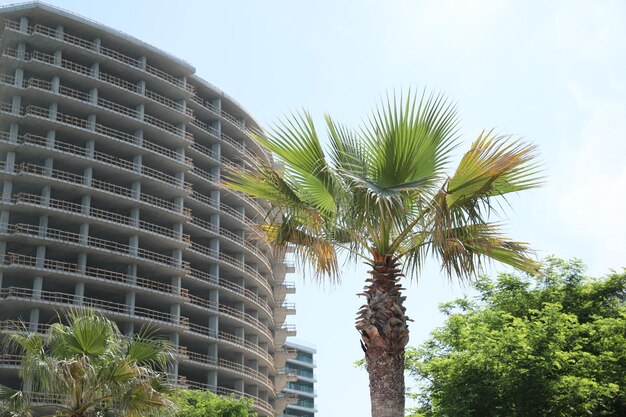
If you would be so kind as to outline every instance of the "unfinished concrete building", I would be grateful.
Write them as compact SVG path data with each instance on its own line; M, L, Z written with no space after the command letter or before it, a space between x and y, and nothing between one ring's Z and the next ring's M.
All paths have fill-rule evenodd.
M283 279L291 267L247 236L249 226L260 212L262 203L221 188L220 177L226 165L239 165L245 153L263 153L248 132L259 127L238 103L198 76L190 64L130 36L55 7L37 2L1 7L0 108L0 170L2 193L0 212L0 319L3 330L14 328L18 319L26 322L32 331L44 331L59 311L76 305L92 308L115 320L123 331L129 333L148 323L156 324L177 349L169 373L178 386L249 397L260 416L275 416L294 398L277 394L293 376L284 370L289 351L282 348L287 336L296 333L284 320L296 311L284 298L296 289ZM15 377L19 360L4 356L0 369L2 382Z

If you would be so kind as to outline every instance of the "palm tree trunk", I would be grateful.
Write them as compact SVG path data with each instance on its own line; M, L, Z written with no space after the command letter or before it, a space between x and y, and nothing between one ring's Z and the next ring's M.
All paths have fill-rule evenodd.
M366 279L365 293L358 294L367 297L367 303L361 307L357 316L356 327L361 334L361 342L366 358L370 382L370 390L372 417L404 417L405 401L404 368L404 349L409 339L406 310L403 304L406 297L402 296L402 287L398 282L402 276L398 261L389 255L383 257L374 252L374 260L369 264L373 267L370 272L371 278Z

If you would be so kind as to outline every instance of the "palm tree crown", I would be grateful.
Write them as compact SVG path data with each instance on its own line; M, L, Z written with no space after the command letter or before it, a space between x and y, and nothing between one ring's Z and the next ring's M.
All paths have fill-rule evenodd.
M104 317L88 311L77 310L67 313L66 324L60 322L52 325L47 333L12 332L5 335L5 348L10 352L18 352L21 356L20 374L23 389L19 391L0 385L0 411L1 415L22 416L41 415L42 412L57 416L77 417L100 416L117 416L140 417L156 410L172 410L173 404L164 396L168 389L164 371L167 363L168 351L167 342L154 337L153 330L145 329L130 337L122 336L115 323Z
M404 272L415 277L428 257L435 256L446 276L469 280L491 258L527 271L536 271L537 263L528 257L526 244L508 239L500 232L500 224L489 219L503 196L538 186L541 182L539 165L535 162L535 146L490 132L482 132L462 157L455 171L450 172L452 154L459 144L457 110L440 95L415 95L410 92L404 97L393 96L382 102L360 129L352 130L325 116L328 144L325 152L310 114L304 112L285 118L266 134L255 135L258 142L275 156L275 162L260 157L248 160L244 168L229 172L226 184L231 189L270 202L267 215L260 225L262 236L277 249L293 246L296 256L312 266L319 276L338 277L338 253L344 251L351 259L364 258L372 268L363 295L368 301L357 314L357 326L368 363L373 415L377 417L402 416L404 408L403 351L409 337L400 278Z

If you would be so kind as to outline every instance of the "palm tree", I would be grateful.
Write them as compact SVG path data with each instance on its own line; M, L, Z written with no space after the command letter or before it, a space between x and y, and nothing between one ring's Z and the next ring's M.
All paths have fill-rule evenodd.
M283 119L266 134L255 134L257 141L276 158L276 164L261 157L251 158L243 169L234 169L227 174L226 186L254 198L267 199L270 208L259 226L263 237L275 248L293 247L297 258L313 267L318 277L339 278L338 253L346 252L348 261L364 259L371 268L362 295L367 300L357 313L356 327L360 334L369 374L372 413L374 417L404 417L404 351L409 335L400 279L406 273L415 279L428 256L436 258L446 276L467 280L474 276L486 261L495 260L526 271L535 271L538 265L529 258L527 245L503 237L499 223L488 219L503 206L495 204L508 194L539 186L541 181L534 146L489 132L482 132L464 155L453 174L447 174L453 151L459 144L456 109L441 95L411 94L405 96L395 96L384 99L360 129L352 130L325 116L328 140L327 153L323 148L311 116L306 112L294 114Z
M0 385L0 416L30 416L43 414L68 417L117 416L137 417L146 415L150 412L172 410L173 404L164 395L168 391L164 371L168 356L167 342L154 337L154 330L145 329L130 337L122 335L115 323L104 317L85 310L75 310L66 315L66 325L60 322L52 325L47 333L12 332L5 335L5 347L7 351L21 354L20 376L23 388L19 391Z

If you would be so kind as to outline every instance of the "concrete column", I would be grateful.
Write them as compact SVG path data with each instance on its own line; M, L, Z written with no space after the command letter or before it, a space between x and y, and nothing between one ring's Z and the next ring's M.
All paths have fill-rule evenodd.
M39 229L38 236L41 237L45 237L47 233L48 223L49 218L47 214L46 214L39 217Z
M83 195L81 201L81 213L85 215L89 215L91 206L91 196L89 195Z
M55 130L48 130L46 134L46 146L51 149L55 148L56 134Z
M141 80L137 82L137 92L142 95L145 95L146 88L146 84L144 80Z
M56 76L54 76L51 81L52 86L51 87L53 92L58 93L59 93L60 89L60 77Z
M6 210L2 210L1 212L0 210L0 233L6 233L8 229L8 225L10 220L10 211ZM0 242L0 247L4 249L6 248L6 242ZM4 197L3 195L3 199L4 201Z
M89 241L89 225L88 223L84 223L80 225L80 233L79 231L80 236L79 238L80 244L84 245L88 245Z
M100 53L101 43L101 39L99 38L95 38L92 42L92 48L95 52Z
M21 17L19 22L20 24L19 28L20 32L27 33L28 33L29 19L26 17Z
M7 151L6 158L6 172L10 173L14 173L15 171L15 159L16 155L14 151Z
M23 69L19 68L18 67L15 71L14 76L14 85L18 87L23 87L24 79L24 73Z
M22 60L25 58L26 50L26 44L22 42L19 42L17 45L17 58L21 60Z
M131 225L135 227L139 227L140 223L140 209L138 208L132 208L130 212Z
M177 350L180 344L180 334L178 333L173 333L169 335L169 339L170 345L175 351Z
M49 119L54 120L58 119L57 118L58 108L58 104L55 102L54 102L49 105Z
M13 186L13 182L9 180L5 180L3 183L2 194L2 201L5 203L10 203L11 201L12 190Z
M82 305L83 303L84 298L85 284L82 282L77 282L75 286L74 300L74 304L78 305Z
M133 158L133 168L135 172L141 173L142 171L142 155L135 155Z
M173 229L175 236L179 239L177 240L182 240L183 230L183 224L181 223L174 223L172 226L172 231Z
M141 195L141 183L140 181L136 181L132 183L131 190L131 194L133 199L139 200Z
M62 65L63 55L62 51L58 50L54 52L54 65L56 66L60 66Z
M123 324L123 332L125 335L130 337L131 336L134 334L134 323L130 322Z
M92 64L91 69L91 77L96 78L94 79L99 79L100 73L100 67L99 63L95 62L97 63Z
M175 151L177 155L177 159L182 162L185 162L186 160L186 152L185 148L180 147L182 148L177 148Z
M180 295L181 294L182 284L182 278L179 276L172 276L170 282L172 294Z
M16 115L20 115L21 113L21 97L19 96L13 96L12 99L12 114Z
M97 120L97 116L94 114L90 114L87 119L88 123L89 127L88 125L89 130L94 131L96 130Z
M36 276L33 281L33 298L36 299L40 299L43 286L43 277L40 276Z
M145 120L144 119L145 112L145 108L144 104L140 104L135 107L136 112L136 118L141 121Z
M138 68L145 70L147 65L147 61L145 56L142 56L138 58Z
M138 146L143 146L143 130L138 130L134 132L135 140L135 144Z
M177 208L178 208L178 212L182 214L183 212L184 214L184 199L181 197L177 197L174 199L174 203Z
M136 296L135 292L128 292L130 293L126 293L125 304L126 308L126 312L131 315L134 315L135 305Z
M176 266L182 268L183 262L182 250L180 249L175 249L173 250L172 251L172 257L174 260Z
M91 167L86 167L84 171L84 185L90 187L92 182L93 176L93 168Z
M86 270L87 262L87 253L82 252L78 254L78 256L77 263L79 272L84 274Z
M132 264L128 265L127 270L128 283L132 284L136 284L137 278L137 264Z
M9 127L9 143L15 144L18 143L19 125L15 123L11 123Z
M213 370L209 370L207 373L207 385L211 386L212 387L216 387L218 384L218 380L217 371Z
M170 311L171 319L172 323L176 323L176 324L180 323L181 309L181 305L179 304L173 304L171 305L170 306Z
M42 201L43 205L48 206L49 206L51 195L51 187L47 185L43 187L42 186L41 198L42 196Z
M29 323L29 332L36 332L38 327L39 321L40 312L39 308L33 308L30 310Z
M91 140L87 142L85 146L86 153L86 157L90 159L93 159L95 151L95 141L93 140Z
M139 237L136 235L129 237L129 254L133 256L137 256L138 252L139 244Z
M89 97L89 102L94 105L98 105L98 97L99 97L97 88L93 88L90 90Z
M63 40L64 38L64 28L62 25L58 25L56 29L55 37L58 39Z

